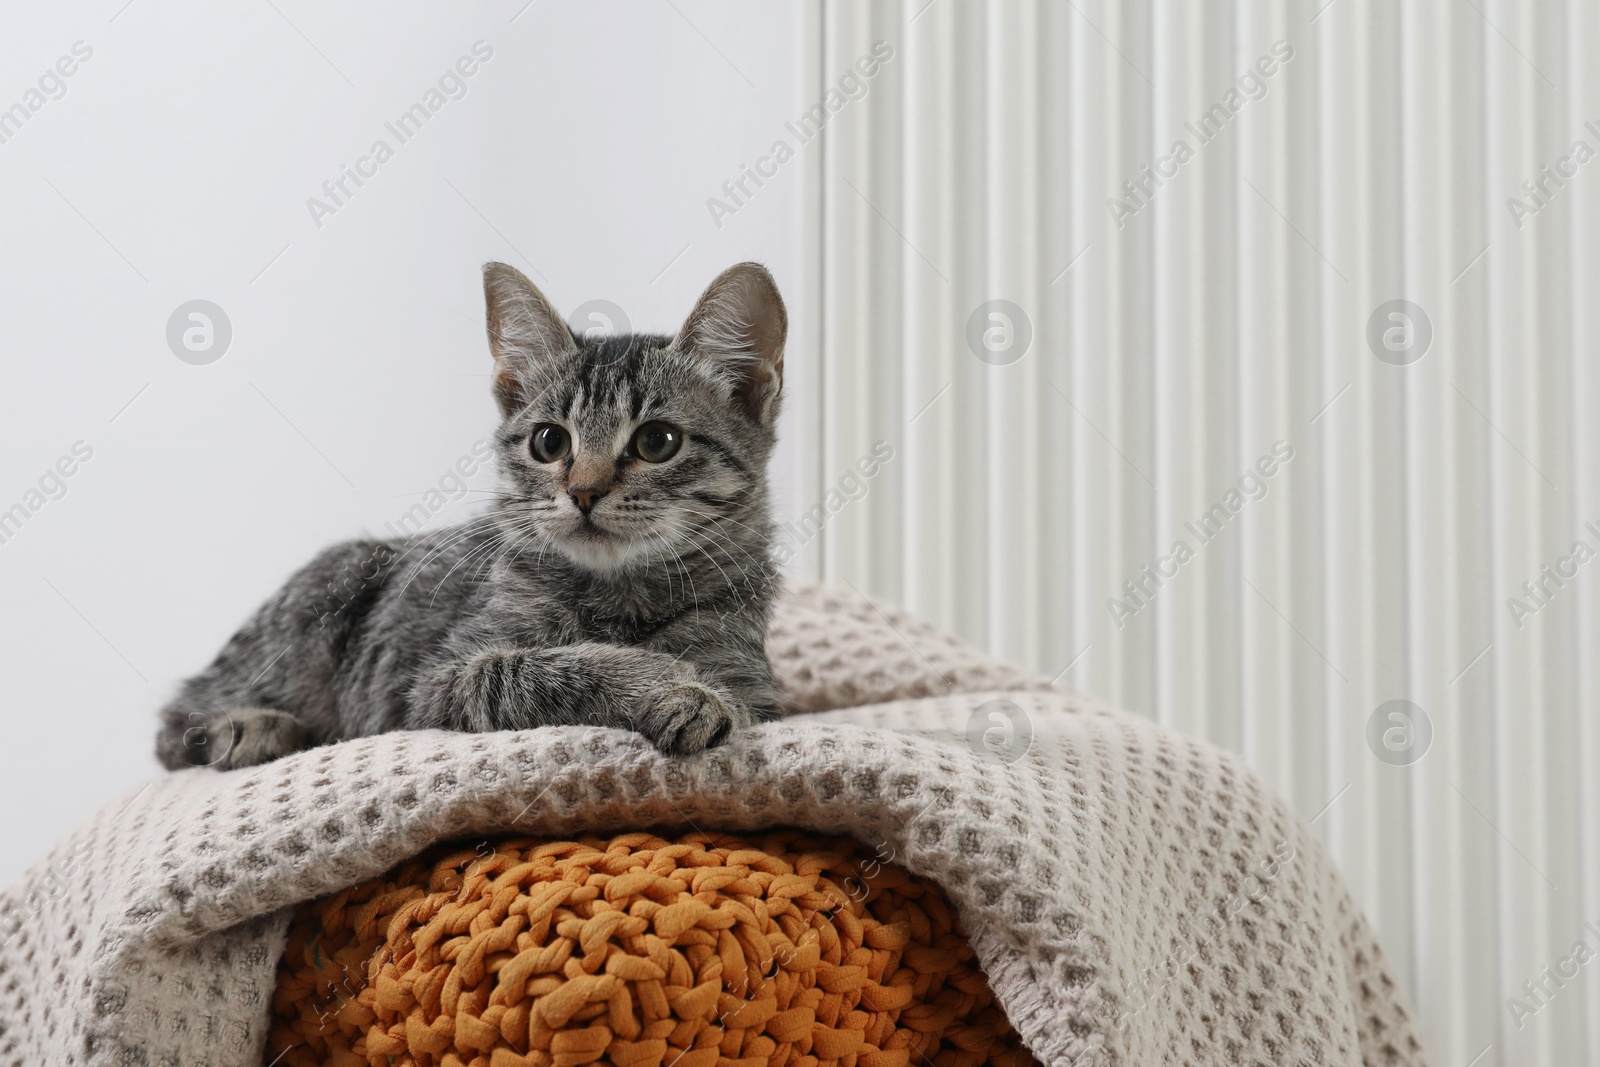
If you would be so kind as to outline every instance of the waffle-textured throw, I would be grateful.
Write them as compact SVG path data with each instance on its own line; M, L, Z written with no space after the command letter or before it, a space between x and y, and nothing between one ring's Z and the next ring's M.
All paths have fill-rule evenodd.
M1001 665L899 612L877 609L852 595L799 586L787 596L771 635L771 656L798 715L739 734L726 746L690 759L668 759L628 732L572 727L497 734L398 733L307 751L272 764L224 774L201 768L164 777L94 816L0 895L0 1064L262 1067L276 970L295 905L377 876L440 840L503 833L566 837L662 827L753 832L781 825L852 836L889 861L939 882L957 908L995 993L1030 1052L1050 1067L1154 1064L1359 1065L1424 1064L1414 1025L1376 940L1308 827L1232 756Z

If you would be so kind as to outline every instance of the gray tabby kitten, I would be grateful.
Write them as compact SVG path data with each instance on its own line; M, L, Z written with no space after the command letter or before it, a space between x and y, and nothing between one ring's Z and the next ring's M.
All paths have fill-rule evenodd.
M754 262L731 267L709 285L677 336L577 337L531 281L509 265L492 263L483 268L494 391L503 420L494 440L500 479L491 509L471 521L403 541L356 540L327 549L287 582L163 711L156 754L168 768L253 766L303 748L399 729L500 730L587 723L636 730L667 753L694 753L722 743L735 728L776 717L780 702L765 653L767 623L779 576L769 552L771 530L765 477L781 390L786 311L770 274Z

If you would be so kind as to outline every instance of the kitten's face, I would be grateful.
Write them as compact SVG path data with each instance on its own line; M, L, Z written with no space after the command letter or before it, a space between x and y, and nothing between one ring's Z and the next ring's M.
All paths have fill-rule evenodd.
M505 418L497 438L501 475L499 509L502 526L514 536L550 546L576 565L601 574L687 555L720 536L717 526L765 506L765 474L781 382L782 306L766 272L751 264L734 268L714 282L677 338L643 335L579 340L527 280L504 266L486 268L491 340L497 356L496 395Z

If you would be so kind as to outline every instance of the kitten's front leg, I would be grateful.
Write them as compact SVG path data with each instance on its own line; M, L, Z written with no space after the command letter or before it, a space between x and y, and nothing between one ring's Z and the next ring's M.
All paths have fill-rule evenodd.
M723 688L702 681L693 664L673 656L632 647L589 643L542 649L487 648L439 666L425 675L412 694L411 728L438 727L476 732L553 725L602 725L637 730L668 754L688 754L721 744L734 729L752 719Z
M727 740L735 728L752 724L752 718L721 688L694 680L664 683L649 689L637 711L633 728L648 738L662 751L669 754L688 754L719 746Z

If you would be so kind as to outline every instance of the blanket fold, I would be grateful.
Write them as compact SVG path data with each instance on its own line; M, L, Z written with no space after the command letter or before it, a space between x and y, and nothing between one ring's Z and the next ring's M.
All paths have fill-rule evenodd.
M511 832L555 836L668 826L749 831L784 825L853 836L905 868L938 880L956 906L998 998L1029 1049L1051 1067L1169 1063L1353 1065L1423 1064L1423 1051L1380 948L1309 828L1232 756L993 661L909 617L833 591L800 585L787 594L768 644L796 715L737 735L729 745L690 759L666 759L630 732L576 727L492 734L395 733L313 750L264 766L225 774L201 768L163 777L91 818L0 896L0 1063L260 1066L267 1061L267 1005L292 906L375 876L438 840Z

